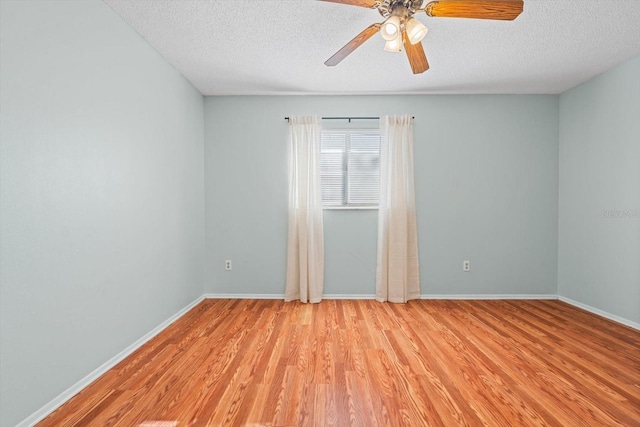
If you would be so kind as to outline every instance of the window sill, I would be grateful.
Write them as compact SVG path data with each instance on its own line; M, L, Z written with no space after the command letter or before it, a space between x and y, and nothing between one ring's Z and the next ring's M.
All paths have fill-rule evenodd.
M380 208L377 206L336 206L334 207L324 207L321 209L326 210L377 210Z

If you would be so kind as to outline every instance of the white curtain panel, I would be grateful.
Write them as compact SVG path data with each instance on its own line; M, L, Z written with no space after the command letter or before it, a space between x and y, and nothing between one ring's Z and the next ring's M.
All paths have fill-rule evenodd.
M403 303L420 297L419 270L413 163L413 125L411 115L402 116L384 116L380 118L381 133L380 176L380 193L376 280L376 300Z
M317 116L289 117L289 196L287 266L285 301L299 300L303 302L319 303L322 299L324 275L323 217L320 182L320 152L321 130L320 120Z

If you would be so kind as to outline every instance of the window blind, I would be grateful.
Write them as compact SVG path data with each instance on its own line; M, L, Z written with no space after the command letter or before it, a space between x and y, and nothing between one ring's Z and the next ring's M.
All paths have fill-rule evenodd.
M380 135L379 129L331 129L322 131L321 144L321 188L323 204L326 207L355 207L378 206L379 178Z

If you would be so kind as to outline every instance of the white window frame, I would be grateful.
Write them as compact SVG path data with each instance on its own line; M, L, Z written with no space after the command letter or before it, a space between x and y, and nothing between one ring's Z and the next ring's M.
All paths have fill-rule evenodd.
M323 209L330 210L377 210L380 202L363 204L359 203L348 203L349 195L349 184L348 161L351 145L351 134L370 134L379 136L378 156L380 152L381 133L379 128L340 127L336 128L322 128L322 134L331 133L344 134L347 136L343 153L343 193L344 195L342 205L326 205L323 199ZM321 159L323 152L321 146ZM378 174L380 172L378 167Z

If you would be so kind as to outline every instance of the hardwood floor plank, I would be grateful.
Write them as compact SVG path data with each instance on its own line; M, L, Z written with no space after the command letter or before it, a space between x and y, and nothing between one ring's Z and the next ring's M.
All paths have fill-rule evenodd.
M221 426L516 426L640 426L640 332L558 301L412 301L407 304L385 304L370 300L330 300L314 305L270 300L205 300L44 419L38 426L142 426L160 422L178 427Z
M361 376L350 371L345 373L346 381L346 389L349 412L349 425L354 426L364 427L371 426L377 426L379 425L374 412L373 402L370 395L367 391L366 381Z
M266 404L263 409L262 419L273 425L278 425L278 420L282 420L284 417L287 399L287 386L288 380L286 376L290 371L286 362L286 359L282 358L277 364L277 368L272 379L271 383L267 384L269 387L264 387L268 391Z

